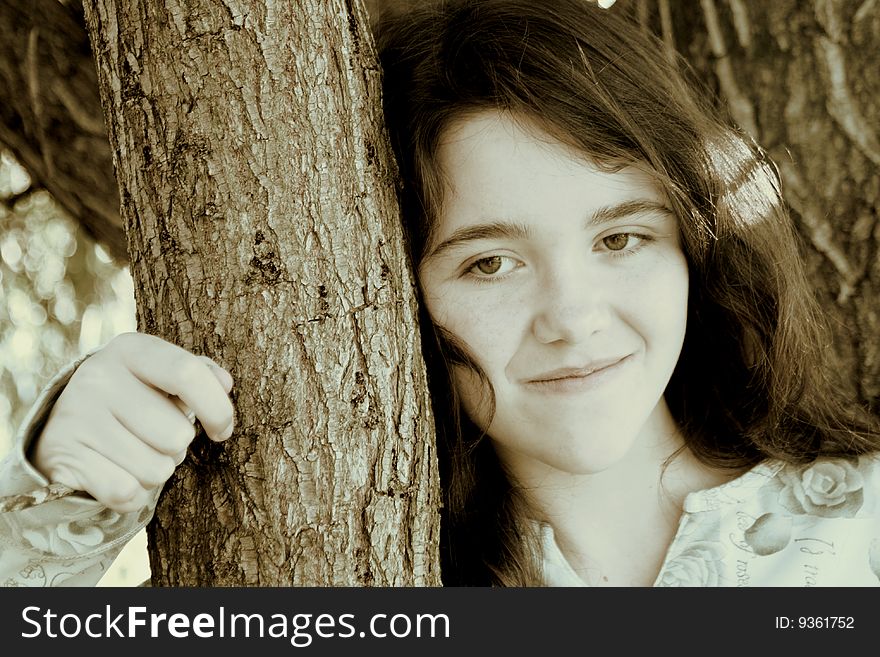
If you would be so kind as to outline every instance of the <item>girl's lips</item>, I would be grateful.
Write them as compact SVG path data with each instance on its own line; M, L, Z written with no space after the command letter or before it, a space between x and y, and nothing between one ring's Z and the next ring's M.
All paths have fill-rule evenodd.
M583 366L565 367L546 372L526 381L529 383L538 383L567 378L578 378L590 375L601 370L614 365L628 356L616 356L613 357L595 360Z
M564 393L584 391L597 387L605 382L621 370L622 366L630 361L631 354L623 357L597 362L585 368L565 368L544 374L539 378L526 381L528 386L541 392L554 393Z

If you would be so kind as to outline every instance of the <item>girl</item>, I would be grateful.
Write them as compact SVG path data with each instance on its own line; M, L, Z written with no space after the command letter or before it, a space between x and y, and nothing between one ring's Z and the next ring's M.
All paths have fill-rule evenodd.
M578 0L458 0L382 17L376 28L384 73L386 118L404 182L401 203L422 302L425 352L434 400L444 494L442 549L444 582L453 585L628 585L776 586L880 584L880 437L873 419L841 400L823 362L825 338L772 167L757 148L712 116L651 38L623 19ZM96 499L70 498L2 516L2 577L23 584L94 583L123 540L149 520L156 494L187 450L196 416L214 440L232 435L231 377L217 365L145 334L117 338L51 386L28 423L21 450L7 459L0 477L5 495L29 495L48 479L86 492ZM60 523L59 503L76 515Z

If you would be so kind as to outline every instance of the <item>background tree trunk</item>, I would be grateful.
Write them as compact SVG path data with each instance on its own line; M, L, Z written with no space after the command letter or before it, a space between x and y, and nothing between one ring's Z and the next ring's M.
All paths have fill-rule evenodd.
M110 147L102 115L95 68L80 4L63 5L59 0L0 0L0 141L28 171L34 186L46 188L63 208L119 262L126 262L125 238L120 217L117 187L114 180Z
M880 71L880 2L876 0L706 0L687 2L649 1L655 27L688 58L708 85L724 98L731 117L764 147L780 169L784 192L803 240L809 274L834 329L833 351L849 393L876 412L880 412L880 237L878 210L880 206Z
M432 421L416 323L416 307L395 197L396 172L381 120L378 68L360 1L238 2L234 0L139 1L88 0L86 10L116 168L136 290L139 328L218 360L234 373L237 414L236 435L221 447L201 437L164 492L149 532L152 577L155 585L365 585L404 586L440 584L437 550L439 496Z

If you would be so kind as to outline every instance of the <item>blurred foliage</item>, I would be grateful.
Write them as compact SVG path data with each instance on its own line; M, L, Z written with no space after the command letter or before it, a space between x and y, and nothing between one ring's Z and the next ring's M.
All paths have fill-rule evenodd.
M132 281L127 269L118 265L61 210L46 191L33 189L28 175L7 152L0 151L0 458L11 448L16 432L39 392L59 369L82 354L104 343L118 333L135 330L135 311ZM100 586L133 586L149 577L145 532L141 531L126 547L100 582Z
M132 281L127 269L119 266L60 209L46 191L33 189L26 173L7 152L0 152L0 457L10 448L16 431L40 390L62 366L120 333L136 329Z

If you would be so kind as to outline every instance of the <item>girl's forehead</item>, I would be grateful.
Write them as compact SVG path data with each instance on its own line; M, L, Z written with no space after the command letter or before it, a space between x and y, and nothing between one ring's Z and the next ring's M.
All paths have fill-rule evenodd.
M514 112L490 109L483 109L463 113L448 121L441 133L438 142L438 152L441 157L452 152L460 153L479 145L513 149L524 145L536 150L545 150L548 155L564 155L571 159L595 162L589 154L569 144L575 140L564 138L556 131L545 125L536 117Z
M572 136L560 136L560 130L543 125L539 118L507 111L485 109L463 113L449 121L438 138L434 164L444 198L450 193L460 193L458 188L472 181L484 186L488 182L503 182L509 179L517 179L524 187L530 178L539 179L542 173L551 177L582 175L587 168L600 176L625 170L638 171L663 193L660 177L647 163L636 159L600 160L585 150L574 145L577 140ZM614 179L605 177L605 181L611 184ZM619 184L625 184L622 177Z
M438 214L443 215L452 207L468 204L481 206L488 211L496 206L500 208L521 207L526 210L533 204L559 204L567 200L580 203L607 202L627 195L664 196L651 168L639 162L610 164L598 162L588 154L561 141L532 122L507 113L486 111L460 118L449 125L438 145L437 159L443 190L442 205Z

